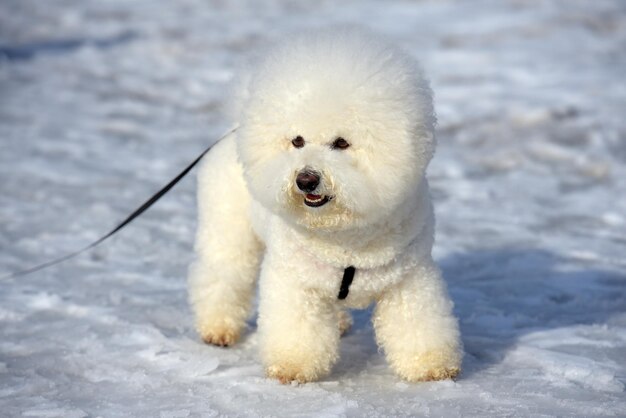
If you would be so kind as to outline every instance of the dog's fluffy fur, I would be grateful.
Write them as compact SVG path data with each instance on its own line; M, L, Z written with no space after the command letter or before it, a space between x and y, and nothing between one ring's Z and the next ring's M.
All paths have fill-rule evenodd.
M283 381L314 381L328 374L338 357L339 335L352 324L346 308L363 308L376 301L373 319L377 339L394 371L403 378L412 381L452 378L459 373L462 355L458 326L446 288L432 257L434 219L425 171L435 149L435 120L430 87L412 58L380 38L362 30L350 29L301 34L265 54L239 94L241 101L236 118L240 130L215 146L204 162L198 176L199 221L196 246L197 259L190 269L189 290L198 332L207 343L225 346L237 342L251 309L256 277L260 277L259 320L260 346L267 375ZM304 170L318 173L321 179L313 194L330 198L322 207L305 205L305 195L296 184L296 176ZM356 274L345 301L337 298L345 267L356 266ZM331 147L339 136L350 144L345 150ZM292 140L299 136L305 141L302 147L293 146Z

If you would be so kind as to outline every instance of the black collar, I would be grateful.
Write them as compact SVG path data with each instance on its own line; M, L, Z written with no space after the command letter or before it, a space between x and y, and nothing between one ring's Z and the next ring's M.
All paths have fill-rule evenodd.
M344 270L344 274L341 283L340 290L338 295L338 299L342 300L346 298L349 292L349 288L353 280L355 274L355 270L356 270L354 266L349 266Z

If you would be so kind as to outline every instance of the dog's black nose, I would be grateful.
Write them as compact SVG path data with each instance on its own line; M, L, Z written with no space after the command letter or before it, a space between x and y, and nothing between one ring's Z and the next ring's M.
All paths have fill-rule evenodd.
M318 186L320 181L320 176L316 173L312 171L308 170L304 170L299 173L296 178L296 183L299 189L305 192L311 192L315 190Z

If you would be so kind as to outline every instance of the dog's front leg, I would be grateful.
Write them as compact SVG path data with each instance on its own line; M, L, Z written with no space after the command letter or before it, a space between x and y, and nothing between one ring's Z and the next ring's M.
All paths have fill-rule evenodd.
M383 348L393 370L401 377L410 381L419 381L438 380L456 377L460 371L462 355L462 351L457 319L452 314L452 303L448 297L445 285L438 269L430 259L408 277L385 291L377 304L373 320L378 342Z
M293 381L304 382L314 381L328 374L338 357L340 330L337 324L338 311L333 300L325 300L316 291L302 288L302 283L294 277L303 265L294 266L293 260L275 256L268 252L262 266L260 281L259 317L258 322L262 357L267 375L284 383Z
M206 343L222 346L229 346L236 342L245 328L247 319L250 313L263 247L253 230L249 214L250 201L243 178L242 168L237 164L234 139L227 139L216 146L200 168L198 179L198 229L195 246L197 258L189 270L189 299L194 312L196 329Z

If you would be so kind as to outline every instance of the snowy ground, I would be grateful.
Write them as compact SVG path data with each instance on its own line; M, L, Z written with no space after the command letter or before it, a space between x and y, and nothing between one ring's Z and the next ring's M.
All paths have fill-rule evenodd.
M430 172L438 218L437 258L445 271L461 322L466 352L463 376L456 382L405 384L392 375L374 344L368 312L357 312L355 329L343 339L342 358L329 379L304 386L283 386L262 376L253 321L242 343L227 350L202 345L192 329L185 287L186 267L191 260L195 218L194 180L190 177L123 233L86 256L24 278L0 281L0 411L2 416L157 416L166 417L211 416L626 416L626 184L626 6L620 1L483 1L313 2L273 1L268 3L189 0L162 2L114 0L64 1L4 0L0 4L0 117L0 273L22 268L78 248L112 227L216 138L229 125L219 112L232 73L262 46L300 28L325 23L361 22L386 33L421 58L437 93L440 147Z

